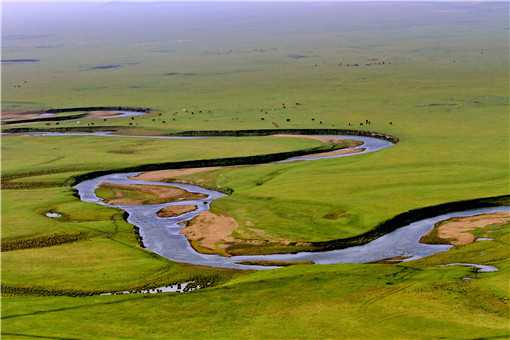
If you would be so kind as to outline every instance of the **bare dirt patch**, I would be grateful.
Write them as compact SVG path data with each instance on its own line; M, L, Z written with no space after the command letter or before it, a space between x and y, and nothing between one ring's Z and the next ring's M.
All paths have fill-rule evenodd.
M131 184L127 185L121 184L105 183L98 187L96 194L110 204L119 205L162 204L163 203L187 200L202 199L208 197L204 194L192 193L182 189L174 187L153 185L139 185Z
M157 216L162 217L173 217L177 216L193 211L197 209L197 205L176 205L174 206L169 206L161 209L157 212Z
M212 253L213 252L217 253L226 248L225 242L231 242L235 240L231 235L234 230L238 227L238 223L231 217L222 215L218 215L208 211L207 211L200 214L188 223L186 227L181 230L181 233L187 237L196 249L202 252Z
M40 117L40 116L42 112L40 111L22 111L24 112L16 111L2 111L1 113L0 111L0 116L2 121L9 121L22 120L36 118Z
M181 177L198 173L206 172L214 170L219 169L219 167L205 167L201 168L187 168L183 169L161 170L144 172L136 176L131 177L131 179L139 180L154 181L159 181L175 179Z
M323 157L328 156L330 157L363 152L366 148L359 147L364 143L356 140L344 139L339 139L333 136L321 135L305 135L283 134L277 134L272 136L280 137L301 138L317 140L323 143L332 144L344 144L345 148L337 150L320 153L313 154L314 157Z
M476 239L472 232L476 229L488 226L505 224L510 222L510 212L498 212L496 213L475 215L467 217L453 218L436 224L433 230L427 234L423 236L420 242L425 243L449 243L455 245L464 245L474 242Z
M120 112L108 111L90 111L87 118L112 118L117 116L121 114Z
M194 249L201 253L212 254L219 254L225 256L267 254L287 252L292 251L297 247L301 250L312 245L310 243L273 239L262 230L251 228L248 234L249 239L239 238L232 233L240 226L235 219L229 216L216 214L208 211L200 214L188 223L186 227L181 230L181 233L187 237Z

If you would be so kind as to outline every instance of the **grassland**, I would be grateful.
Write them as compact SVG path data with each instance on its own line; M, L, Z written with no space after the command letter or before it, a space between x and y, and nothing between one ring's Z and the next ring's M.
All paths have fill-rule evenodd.
M43 6L39 12L21 11L22 26L6 15L3 52L5 58L39 58L39 63L2 65L2 110L26 110L54 107L109 105L153 107L153 113L132 119L99 119L18 125L38 128L109 126L137 128L139 133L168 133L181 130L291 128L347 128L370 129L399 136L399 145L376 153L331 160L222 169L193 175L187 178L207 185L233 188L235 193L214 203L212 211L229 214L240 223L235 237L248 238L257 235L276 240L317 241L356 235L405 210L456 200L509 194L508 147L509 106L507 4L420 4L373 10L374 4L348 5L341 11L330 5L260 7L251 11L228 10L224 16L205 6L210 18L202 22L192 15L185 18L147 8L112 5L93 10L79 25L60 16L41 15L53 11ZM87 172L158 162L250 155L300 149L319 145L317 141L266 137L198 140L160 140L101 137L45 137L11 136L2 138L2 243L65 235L83 235L80 240L49 247L2 252L2 285L26 289L25 294L2 296L2 332L5 339L36 336L71 338L241 338L480 338L508 336L509 225L489 233L496 241L478 242L405 265L299 265L267 272L237 272L175 264L139 248L133 229L116 210L83 203L73 197L68 178ZM163 285L202 276L216 280L216 287L186 295L69 297L34 295L34 288L55 295L73 292L90 293ZM476 274L467 268L439 266L451 262L487 263L499 267L499 273ZM151 19L142 32L131 30L141 12ZM120 22L107 17L120 9L130 20ZM79 44L74 39L84 26L91 29ZM64 214L59 220L43 216L49 209ZM385 65L364 65L374 58L385 61ZM93 69L106 64L121 64L119 68ZM291 12L284 26L277 18ZM161 22L175 22L169 30ZM46 38L33 33L47 31ZM370 127L359 124L370 119Z
M373 338L426 339L442 337L447 338L505 338L508 334L508 278L510 267L508 260L509 225L494 230L489 234L495 241L477 242L440 255L404 265L301 265L244 275L217 287L184 295L145 296L141 295L81 298L20 296L3 298L3 333L10 338L34 335L50 337L81 338L111 338L122 337L145 338L229 338L241 336L248 339L267 338ZM493 273L478 274L467 268L439 266L454 261L485 263L497 266L501 271Z

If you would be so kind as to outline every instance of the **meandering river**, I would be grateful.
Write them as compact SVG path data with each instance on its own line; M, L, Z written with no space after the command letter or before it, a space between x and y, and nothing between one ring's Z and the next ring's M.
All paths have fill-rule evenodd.
M206 266L242 269L269 269L275 267L241 264L246 261L267 261L312 262L318 264L351 263L362 263L373 262L395 257L401 257L408 261L431 255L440 252L448 250L451 245L437 245L423 244L419 242L420 238L432 229L436 223L454 217L468 216L501 211L510 211L510 207L495 207L450 213L421 220L410 224L378 238L366 244L343 249L319 252L305 252L286 254L238 256L228 257L204 254L195 251L185 236L180 233L186 223L202 212L208 210L214 200L221 198L224 194L198 186L188 184L148 181L131 179L139 173L116 173L84 181L75 186L82 201L118 208L129 213L128 222L138 227L145 247L158 254L173 261ZM206 198L202 199L150 205L111 205L106 203L95 194L97 187L105 182L120 184L160 185L180 188L193 193L206 194ZM339 154L335 153L295 157L284 161L310 161L327 158L345 157L378 151L394 144L385 140L369 137L339 135L328 138L359 140L364 143L360 146L363 152ZM157 216L157 212L162 208L174 205L196 205L198 209L178 216L165 218Z

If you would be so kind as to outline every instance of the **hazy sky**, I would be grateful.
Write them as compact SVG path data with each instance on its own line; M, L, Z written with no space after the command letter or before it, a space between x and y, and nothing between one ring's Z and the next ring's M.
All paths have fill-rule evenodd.
M42 2L74 3L87 2L201 2L205 1L210 2L279 2L321 2L321 0L0 0L0 3L19 3ZM395 1L404 2L428 2L432 1L441 2L482 2L486 1L503 2L507 0L322 0L325 2L340 2L345 1L349 2L372 1L384 1L391 2Z

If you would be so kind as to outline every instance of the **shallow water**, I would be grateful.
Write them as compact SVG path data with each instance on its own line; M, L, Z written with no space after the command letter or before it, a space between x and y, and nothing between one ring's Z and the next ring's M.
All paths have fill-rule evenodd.
M448 266L458 266L471 267L476 269L478 273L479 272L481 273L484 272L494 272L498 271L498 268L493 266L487 265L476 264L466 263L452 263L450 264L445 265Z
M187 285L191 283L189 282L182 283L166 286L156 288L139 290L137 291L130 291L130 290L111 292L99 294L102 296L116 295L133 294L149 294L168 293L172 292L176 293L180 293L184 292ZM192 290L200 289L200 287L196 288Z
M60 213L48 211L45 215L50 218L59 218L63 216Z
M325 137L330 139L334 139L338 140L345 139L353 140L363 142L363 144L355 148L363 148L364 150L360 152L335 155L335 151L331 152L331 155L326 154L316 155L309 155L294 157L288 159L280 162L286 162L306 160L315 160L337 158L347 157L369 153L377 151L393 146L394 144L386 140L370 137L348 135L321 135L321 137Z
M491 241L495 240L493 238L485 237L480 237L476 239L476 242L483 241Z
M111 110L106 110L106 112L110 112L113 116L103 117L107 119L126 118L131 117L142 116L146 114L148 112L139 111L119 110L109 111ZM49 112L43 112L39 114L38 113L37 118L47 118L58 117L57 113ZM47 133L25 133L28 134L34 135L38 134L41 134L50 135L48 131ZM86 135L91 134L91 133L81 133L81 135ZM67 133L65 134L69 134L71 133Z
M122 118L138 116L142 116L146 114L146 112L138 111L108 111L115 115L116 116L107 117L108 119L115 118Z

